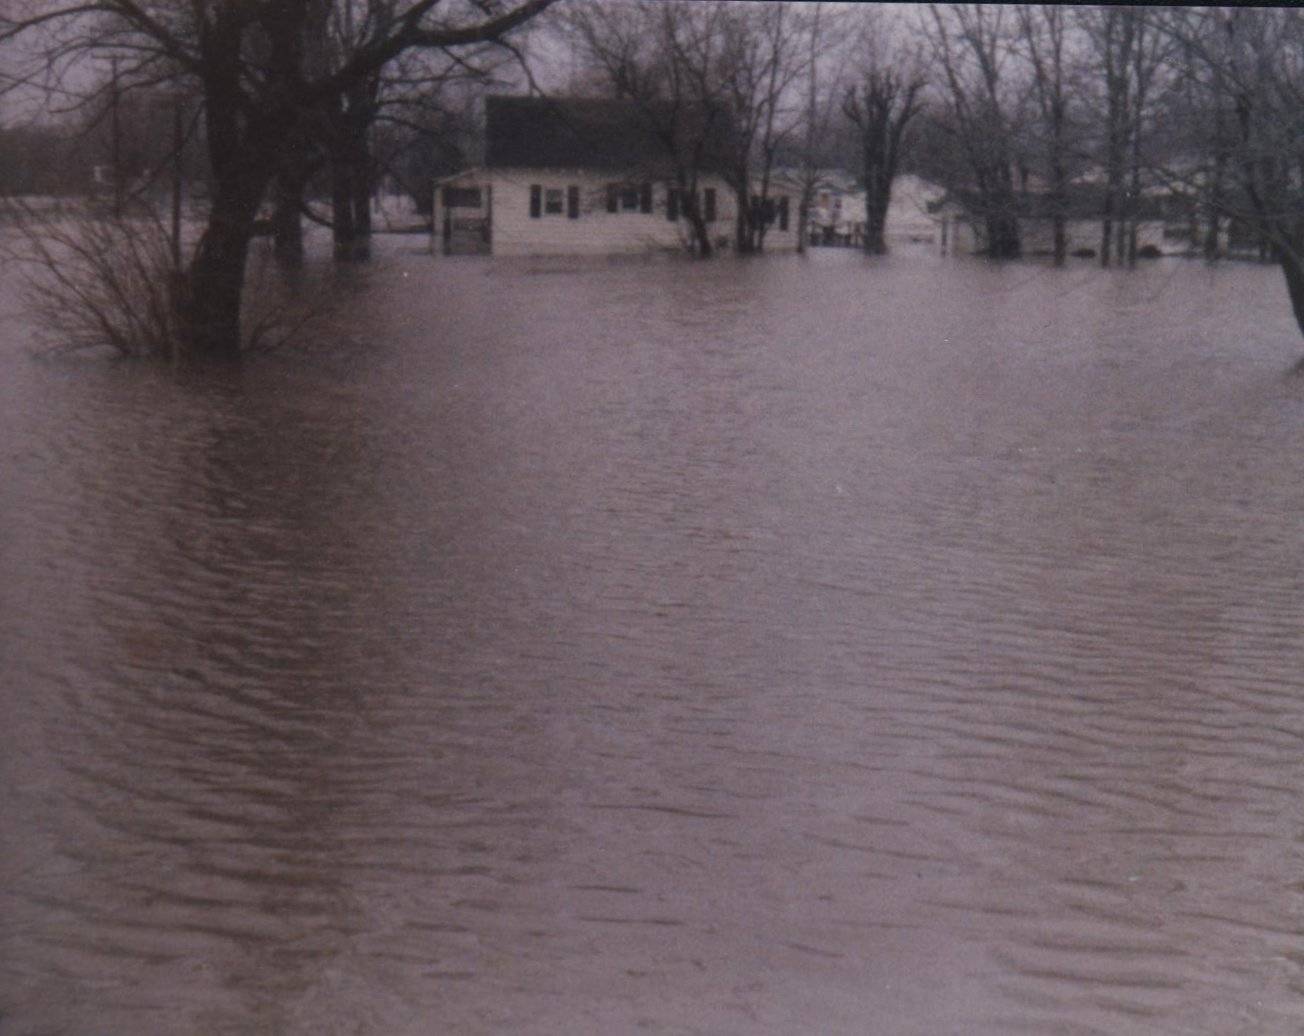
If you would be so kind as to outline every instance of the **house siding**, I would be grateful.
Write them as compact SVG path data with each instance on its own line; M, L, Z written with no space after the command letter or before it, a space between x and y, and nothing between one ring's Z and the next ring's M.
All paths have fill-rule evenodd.
M540 169L492 172L495 203L491 251L498 256L561 255L595 255L683 248L687 224L666 219L664 185L652 186L652 211L608 211L608 186L613 180L612 175L579 170ZM530 190L532 185L565 193L574 187L578 203L577 215L573 220L562 214L544 214L535 219L530 213Z
M1024 254L1031 256L1042 254L1052 254L1054 246L1054 224L1050 219L1020 220L1021 243ZM1100 219L1066 221L1065 229L1068 252L1089 249L1099 252L1101 244L1102 223ZM1156 221L1144 221L1137 224L1137 248L1153 247L1162 251L1165 247L1163 223Z
M666 182L654 182L651 187L651 211L609 211L609 186L621 178L612 172L557 168L553 169L487 169L444 182L459 187L486 185L492 198L490 251L499 257L632 254L662 251L686 251L691 240L691 227L681 211L676 219L669 218L669 191ZM716 219L710 224L713 240L732 243L736 210L733 192L717 177L703 177L698 189L715 188ZM787 230L780 230L777 218L766 233L766 251L782 251L796 248L796 219L789 218ZM549 191L561 191L561 213L546 213L546 198ZM539 188L539 205L533 204L534 188ZM635 173L626 182L642 185ZM795 212L795 200L789 199L789 209ZM776 200L788 192L778 191L773 196ZM574 216L570 215L572 198L575 202Z
M987 246L985 228L981 220L974 220L950 210L939 215L938 222L942 251L957 255L984 255ZM1052 220L1023 218L1019 220L1021 250L1025 257L1053 255L1054 228ZM1098 253L1101 245L1101 221L1097 219L1068 220L1065 227L1068 254L1088 250ZM1153 247L1163 252L1173 252L1171 242L1165 242L1164 223L1157 221L1142 221L1137 226L1137 248Z

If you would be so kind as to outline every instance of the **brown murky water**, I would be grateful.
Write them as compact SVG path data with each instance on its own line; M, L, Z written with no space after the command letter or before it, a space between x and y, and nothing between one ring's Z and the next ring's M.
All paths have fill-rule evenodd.
M829 252L803 260L572 267L392 256L348 286L348 314L307 351L252 363L236 378L199 382L96 360L32 359L13 297L0 307L0 1033L18 1034L837 1033L1297 1033L1304 1020L1304 386L1283 373L1302 350L1275 270L1163 261L1132 274Z

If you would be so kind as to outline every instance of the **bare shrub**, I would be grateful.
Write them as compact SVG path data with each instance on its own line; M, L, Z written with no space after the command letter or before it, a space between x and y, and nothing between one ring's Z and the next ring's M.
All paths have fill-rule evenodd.
M108 349L124 357L174 360L183 355L185 330L181 317L187 282L184 268L177 262L169 230L151 207L141 202L118 217L91 204L45 210L13 204L6 211L17 233L7 252L25 266L25 302L35 321L38 340L53 351ZM241 315L242 351L267 351L282 346L300 334L330 307L328 294L281 277L270 258L253 253L248 264L247 303Z
M84 206L76 210L40 212L30 208L17 208L14 223L18 233L11 250L25 268L26 303L35 319L40 340L59 350L110 348L123 356L174 357L180 338L177 301L184 277L174 261L167 231L147 208L117 217Z

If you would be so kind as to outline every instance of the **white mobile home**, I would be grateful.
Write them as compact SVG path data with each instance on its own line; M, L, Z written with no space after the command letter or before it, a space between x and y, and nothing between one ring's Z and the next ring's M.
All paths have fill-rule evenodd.
M693 238L684 210L684 195L657 142L631 107L618 102L493 96L486 101L486 165L444 179L436 185L434 225L442 255L488 253L498 256L589 255L688 250ZM697 201L716 247L729 247L735 235L736 195L716 173L700 172L695 185ZM767 218L766 251L796 248L796 201L783 186L750 201Z

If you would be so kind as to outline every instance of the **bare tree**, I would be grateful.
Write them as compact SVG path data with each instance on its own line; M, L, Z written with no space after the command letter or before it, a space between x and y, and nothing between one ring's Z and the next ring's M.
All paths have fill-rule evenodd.
M1056 265L1063 265L1067 255L1067 200L1072 152L1070 141L1070 72L1068 46L1069 18L1064 7L1056 5L1022 5L1016 9L1018 28L1016 50L1032 71L1032 90L1039 118L1035 137L1044 156L1048 185L1049 214L1052 221L1053 259Z
M573 4L564 11L561 25L603 89L630 104L634 115L658 145L667 175L680 200L680 210L689 224L693 254L706 259L715 252L710 225L702 203L700 185L706 173L718 171L725 162L721 143L727 131L726 110L719 81L712 75L725 44L725 8L718 4L677 4L638 0L631 3L613 4L594 2Z
M831 184L827 175L839 143L836 138L846 71L847 12L832 8L823 3L815 3L805 19L804 36L805 51L803 123L801 127L801 142L796 171L797 184L800 192L798 207L798 252L804 252L807 245L812 205L817 191Z
M1106 180L1101 225L1100 262L1107 267L1113 259L1136 263L1137 214L1142 195L1146 145L1154 122L1153 109L1170 44L1168 37L1154 30L1147 12L1142 7L1079 7L1076 14L1088 44L1089 62L1098 75L1104 94L1101 156Z
M1187 60L1180 72L1206 97L1207 124L1193 128L1198 137L1215 139L1215 152L1203 166L1186 171L1189 178L1208 179L1214 172L1227 176L1226 189L1205 198L1215 206L1214 215L1248 227L1267 244L1282 270L1296 322L1304 334L1304 147L1304 14L1294 9L1210 9L1167 12L1152 23L1177 44L1177 52ZM1218 122L1225 118L1230 125L1216 135Z
M708 65L699 68L699 81L706 85L719 80L718 95L725 105L725 177L736 197L736 247L740 253L763 251L766 232L774 216L768 194L777 150L796 122L786 106L791 89L804 67L798 44L801 34L794 6L783 2L760 5L722 5L724 45L714 68Z
M1150 14L1155 31L1169 38L1174 46L1168 60L1174 88L1166 93L1164 119L1168 149L1164 159L1153 170L1175 202L1185 203L1190 247L1212 261L1223 255L1223 229L1227 221L1228 191L1231 180L1227 161L1236 148L1235 115L1230 91L1215 87L1217 74L1210 56L1221 48L1223 27L1197 10L1178 8Z
M880 33L871 27L861 44L861 69L858 83L845 89L842 112L855 127L860 158L860 172L866 195L866 227L863 250L871 254L886 254L886 224L893 183L898 172L910 127L923 108L923 93L926 82L917 54L887 44Z
M1016 162L1014 100L1010 95L1005 63L1008 54L1007 33L1012 16L1007 8L971 4L929 5L923 27L941 81L939 111L936 118L966 162L969 182L966 186L985 224L987 253L997 258L1015 258L1021 253L1014 173Z

